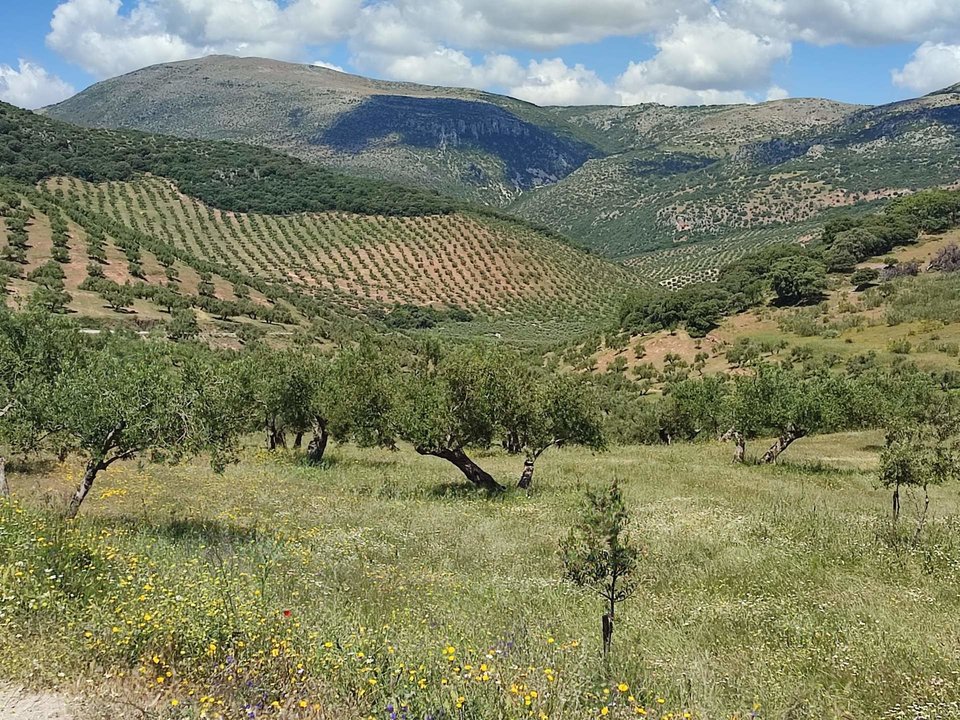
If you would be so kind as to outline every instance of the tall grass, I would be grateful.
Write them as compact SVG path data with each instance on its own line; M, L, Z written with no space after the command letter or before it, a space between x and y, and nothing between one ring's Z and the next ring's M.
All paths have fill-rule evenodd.
M710 445L615 449L599 456L562 450L544 456L533 494L486 499L464 489L448 465L412 454L335 448L325 468L307 468L294 458L249 451L243 463L218 478L199 464L176 468L124 466L108 474L77 523L60 522L45 498L64 492L74 481L70 467L11 475L16 501L0 508L0 670L7 678L53 684L77 676L130 702L150 703L151 717L495 718L684 717L714 718L959 717L960 526L954 489L940 489L932 502L936 517L917 544L888 525L886 495L874 486L875 436L847 435L803 440L779 467L731 466L726 448ZM564 583L556 544L572 523L584 489L609 482L619 477L642 544L642 588L621 610L609 665L600 658L600 599ZM517 459L494 453L480 461L504 479L519 471Z

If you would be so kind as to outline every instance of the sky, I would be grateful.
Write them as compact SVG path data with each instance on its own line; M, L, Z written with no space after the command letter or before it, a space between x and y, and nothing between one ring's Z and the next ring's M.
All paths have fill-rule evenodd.
M915 96L960 82L960 0L0 0L0 100L31 109L58 102L95 82L153 64L217 54L264 57L322 65L371 77L492 90L544 105L663 103L673 105L759 102L790 97L822 97L854 103L879 104Z

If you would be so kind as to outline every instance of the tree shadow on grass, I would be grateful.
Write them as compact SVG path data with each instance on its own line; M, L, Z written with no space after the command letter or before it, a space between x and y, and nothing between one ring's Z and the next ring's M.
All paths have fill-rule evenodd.
M842 468L827 464L820 460L809 461L797 460L781 460L776 463L768 466L758 465L760 467L770 467L773 473L780 475L790 475L813 478L818 484L831 488L839 487L841 481L854 478L862 475L863 471L852 468Z
M493 492L482 489L463 481L444 481L430 486L428 490L428 496L439 499L462 500L480 500L485 501L502 499L511 495L511 488L508 487L505 491Z
M171 513L167 518L149 518L129 516L120 516L109 519L105 524L110 526L134 531L138 534L154 535L177 542L200 542L206 545L228 545L252 543L262 538L263 534L257 526L249 527L207 518L191 517L179 517Z

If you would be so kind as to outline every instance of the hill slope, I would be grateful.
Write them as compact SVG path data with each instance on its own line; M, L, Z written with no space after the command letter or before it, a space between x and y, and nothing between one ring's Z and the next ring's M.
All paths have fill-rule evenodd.
M324 68L261 59L217 56L154 66L97 84L80 94L45 111L51 116L91 127L132 128L187 137L234 140L264 145L307 159L369 175L430 187L454 195L500 206L515 197L519 191L560 179L602 151L590 144L590 131L580 131L542 109L519 101L476 91L374 81Z
M670 284L679 285L717 270L712 257L723 252L725 260L767 242L800 239L837 207L868 204L926 187L953 184L960 178L960 93L955 86L919 99L872 108L814 99L781 100L750 106L669 107L665 106L541 108L506 97L476 91L374 81L329 70L249 58L214 57L152 67L100 83L46 112L81 124L140 128L190 137L225 138L260 144L362 175L399 180L499 207L570 235L614 259L633 261Z
M457 309L489 321L550 322L552 327L579 326L608 311L636 278L630 271L576 250L560 238L515 221L482 214L430 194L342 176L256 148L122 132L84 130L0 104L0 170L6 219L0 222L0 248L11 263L13 297L23 299L36 289L32 272L54 260L62 267L71 309L87 314L130 318L129 308L107 308L87 281L93 265L112 284L136 286L141 317L159 320L164 303L153 296L156 288L172 288L212 319L242 319L249 302L279 309L279 319L302 324L315 318L358 317L389 320L395 306L414 305Z

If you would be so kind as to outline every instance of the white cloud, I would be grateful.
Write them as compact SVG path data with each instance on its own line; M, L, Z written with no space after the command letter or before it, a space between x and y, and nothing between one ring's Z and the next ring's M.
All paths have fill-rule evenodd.
M649 60L630 63L624 73L617 79L616 87L624 104L655 102L663 104L722 104L755 102L757 90L768 96L784 93L783 89L771 87L771 70L776 63L789 57L792 45L785 41L762 36L732 25L717 11L694 21L684 16L656 39L657 54Z
M749 31L732 26L717 14L693 21L683 17L672 28L657 39L658 54L650 60L637 63L632 62L619 80L620 87L629 93L639 93L643 87L660 85L677 86L693 90L706 90L724 92L758 88L769 84L771 70L774 63L789 56L792 48L788 42L759 36Z
M773 85L768 88L765 99L768 101L775 101L787 99L790 97L790 93L784 88L777 85Z
M955 0L722 0L723 6L735 23L760 33L821 44L842 43L869 44L934 41L955 37L960 31L960 4Z
M579 64L569 67L560 57L556 59L530 62L522 82L509 88L509 92L512 96L541 105L610 104L619 103L619 96L592 71Z
M557 0L62 0L54 12L47 40L49 46L99 79L153 64L217 53L260 56L305 62L330 43L347 43L351 53L350 69L400 80L501 90L540 104L664 102L677 103L747 102L785 97L790 93L772 83L773 67L791 56L792 42L873 44L895 42L922 42L909 62L891 75L895 85L923 91L956 81L957 39L960 34L960 0ZM653 58L631 61L615 81L604 81L593 69L555 57L557 49L573 44L595 42L614 36L637 38L638 55L649 42L657 49ZM515 48L551 54L523 64L506 52Z
M34 109L59 102L76 93L74 88L56 76L49 73L39 65L20 59L16 69L8 65L0 64L0 100L23 108Z
M459 86L479 88L504 86L523 78L523 70L514 58L504 55L488 55L480 64L474 64L468 56L461 51L445 47L439 47L427 52L396 57L369 55L365 56L366 64L374 63L382 74L389 78L425 84Z
M339 72L346 72L346 70L341 66L324 61L318 60L311 63L313 66L318 67L329 69Z
M674 21L680 11L698 15L710 7L707 0L594 0L586 3L582 0L381 0L367 4L353 36L358 45L381 52L408 54L419 45L456 46L472 50L488 51L510 47L518 47L535 50L550 50L576 43L589 43L613 36L631 36L649 33Z
M927 42L921 45L902 69L892 71L892 79L895 85L920 93L926 93L944 88L960 82L960 45Z
M266 56L281 59L300 59L307 45L333 41L345 35L353 25L360 8L360 0L297 0L283 7L275 0L141 0L123 6L120 0L66 0L55 9L47 42L51 48L97 77L112 76L148 65L217 53Z

